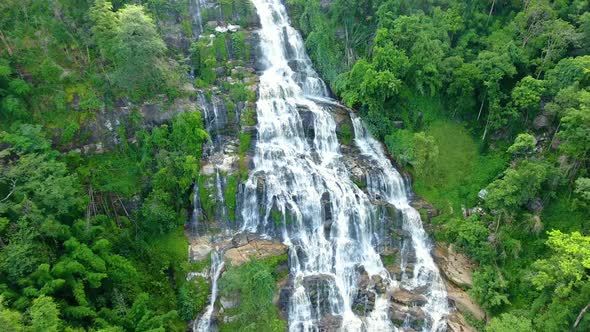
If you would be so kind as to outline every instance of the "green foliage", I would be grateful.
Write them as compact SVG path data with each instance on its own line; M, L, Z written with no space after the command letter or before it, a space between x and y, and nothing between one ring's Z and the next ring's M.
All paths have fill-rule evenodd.
M496 317L491 320L489 325L485 329L486 332L534 332L530 319L523 317L515 316L511 314L501 314L500 316Z
M238 181L238 177L235 175L229 174L224 178L226 179L224 195L225 202L228 210L228 216L230 221L235 221L236 215L237 201Z
M347 145L351 145L352 141L354 138L354 134L352 129L350 125L346 123L343 123L337 132L338 139L341 144Z
M510 303L508 300L506 292L509 284L504 279L500 273L492 268L487 267L473 273L473 288L468 292L486 311L495 312L505 305Z
M494 181L487 187L488 193L485 199L487 206L492 209L497 209L505 211L513 211L522 206L538 195L543 184L549 179L551 172L551 165L545 162L529 160L523 160L518 163L515 168L510 168L506 170L502 178Z
M279 318L279 314L277 309L272 302L273 297L276 292L276 287L275 280L272 273L272 264L265 264L256 260L252 260L237 267L230 266L220 281L220 291L227 296L239 294L239 304L235 311L237 317L235 321L225 324L221 327L221 331L282 331L286 329L286 323Z
M431 136L427 136L424 132L415 133L413 139L413 160L414 158L413 166L417 176L431 181L437 177L435 165L438 163L439 151L434 138Z
M556 295L562 298L568 296L573 289L580 286L580 283L587 283L589 280L588 269L590 269L590 237L585 237L578 232L574 232L570 234L565 234L558 230L549 231L549 238L546 242L553 254L547 259L538 260L535 264L537 272L532 279L533 284L540 290L547 288L554 289Z
M136 100L140 100L163 90L171 95L175 94L178 84L175 77L175 67L170 65L164 58L166 46L159 34L152 18L147 14L142 6L134 5L128 5L113 13L111 3L100 0L91 8L90 16L94 24L93 31L94 38L104 58L112 64L112 81L120 91Z
M193 320L206 306L208 302L208 297L210 293L210 287L204 278L200 277L195 277L190 281L185 283L180 287L178 295L179 307L179 314L182 319L186 321Z
M514 144L509 147L507 151L509 153L516 157L521 156L526 156L532 153L534 149L536 144L536 140L532 135L525 133L518 135L514 142Z
M57 332L61 330L61 323L59 317L59 310L51 297L43 296L43 295L34 300L30 309L31 321L31 331L38 332Z

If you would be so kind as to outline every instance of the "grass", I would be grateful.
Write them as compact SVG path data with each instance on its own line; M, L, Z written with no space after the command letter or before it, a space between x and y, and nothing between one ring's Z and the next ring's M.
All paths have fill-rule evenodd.
M506 167L506 161L504 155L499 153L481 154L477 143L462 125L450 121L436 120L423 131L434 138L439 150L438 161L434 167L433 176L423 177L416 177L414 187L416 193L435 205L445 213L453 214L461 211L461 206L471 207L477 203L477 194L483 188Z

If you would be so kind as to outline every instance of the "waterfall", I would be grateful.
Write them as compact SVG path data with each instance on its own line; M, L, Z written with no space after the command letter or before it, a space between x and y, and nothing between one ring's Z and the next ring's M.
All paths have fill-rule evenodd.
M289 331L317 331L329 321L337 321L338 330L347 331L390 331L405 330L403 326L394 326L390 318L390 293L401 287L412 290L426 287L428 300L422 307L427 317L424 331L441 331L446 329L447 297L438 270L431 257L429 240L422 227L419 213L409 205L409 191L402 177L389 162L378 144L364 129L359 119L353 119L357 145L363 155L371 159L374 166L367 178L367 192L360 189L351 179L351 175L343 161L336 133L336 125L328 105L317 100L329 99L326 86L314 70L305 51L302 38L290 24L285 8L279 0L252 0L260 19L260 46L264 71L260 77L259 98L256 105L258 138L253 159L254 167L243 189L241 216L241 231L257 233L269 237L280 237L289 248L289 265L293 284L288 309ZM411 236L411 244L417 256L413 276L404 278L400 284L388 274L375 247L381 242L378 235L379 221L375 199L383 199L397 208L403 216L403 227ZM366 281L379 281L385 290L367 290L375 302L363 316L353 305L358 294L363 290L359 285ZM273 221L271 211L281 213L281 223ZM311 123L304 123L301 113L311 114ZM312 127L312 135L305 129L305 124Z
M211 253L211 264L210 271L211 289L210 302L205 311L203 315L198 319L194 321L193 326L193 332L207 332L211 330L212 316L218 292L217 282L219 278L224 267L223 253L213 250Z
M424 309L431 318L431 325L425 327L429 330L436 331L445 330L445 317L449 312L446 290L438 269L430 253L431 249L431 243L422 225L420 214L409 203L408 199L411 193L402 176L391 164L383 152L381 144L371 137L362 124L360 119L353 116L352 120L355 134L355 142L363 155L368 156L378 166L369 174L368 183L368 192L373 195L379 195L398 208L402 213L404 222L403 227L411 236L411 244L416 254L416 262L412 279L405 276L402 280L402 285L408 289L427 288L427 303ZM402 272L404 269L405 262L402 262Z

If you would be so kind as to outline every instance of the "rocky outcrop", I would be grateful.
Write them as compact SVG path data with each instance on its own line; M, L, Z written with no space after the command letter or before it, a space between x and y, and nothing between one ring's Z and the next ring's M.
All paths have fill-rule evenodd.
M394 291L391 296L392 301L396 303L408 306L423 306L427 302L427 298L424 295L401 288Z
M262 259L270 257L283 255L287 253L287 246L281 243L267 240L257 239L258 240L253 240L239 247L229 249L225 252L224 259L227 263L236 266L243 264L252 259Z
M448 318L448 323L449 331L456 332L467 332L476 331L465 319L463 314L466 313L481 321L487 318L485 312L469 295L464 289L470 289L473 285L472 274L475 264L466 256L456 251L453 245L440 242L436 244L433 254L435 262L439 268L447 290L449 302L453 306L453 311Z
M445 280L449 301L459 313L469 313L479 320L483 320L486 319L486 314L476 302L463 290L452 283Z
M448 319L448 332L477 332L477 330L470 325L462 314L458 312L455 312L449 316Z
M439 267L441 272L446 279L457 286L463 288L471 288L473 285L472 276L472 272L474 268L474 265L468 257L455 251L454 246L443 243L437 243L433 255L436 263Z

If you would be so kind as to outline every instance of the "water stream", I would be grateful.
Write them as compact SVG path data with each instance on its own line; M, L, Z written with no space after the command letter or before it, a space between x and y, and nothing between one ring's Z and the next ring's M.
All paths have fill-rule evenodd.
M211 330L211 326L213 313L218 294L217 282L219 278L224 267L223 254L214 249L211 253L211 266L209 271L209 275L211 282L211 289L210 302L202 316L194 321L193 330L195 332L207 332Z
M367 193L360 189L353 181L343 161L336 133L336 124L327 105L316 101L329 98L325 85L315 72L305 51L301 36L290 24L285 8L279 0L252 0L260 19L260 46L265 69L260 78L257 106L258 134L251 176L245 184L241 214L243 222L241 231L281 238L289 247L289 261L293 287L288 310L290 331L318 331L328 318L336 318L342 331L396 331L404 326L394 326L389 317L390 302L388 293L400 287L412 290L420 288L429 300L422 307L427 317L423 331L443 331L446 327L445 317L448 311L446 292L437 268L430 255L430 242L422 226L419 213L409 205L410 192L401 175L393 167L382 151L381 145L367 133L359 119L353 118L357 147L365 157L370 158L375 166L367 176ZM411 245L416 256L413 276L407 276L399 283L391 277L384 267L376 247L380 241L377 230L379 219L374 199L382 199L396 207L403 215L403 227L411 236ZM376 293L374 305L368 314L362 316L355 313L353 305L360 281L366 277L373 279L377 276L389 291ZM312 136L304 128L310 123L304 123L301 113L312 113ZM279 223L273 219L271 211L279 211L282 217Z

